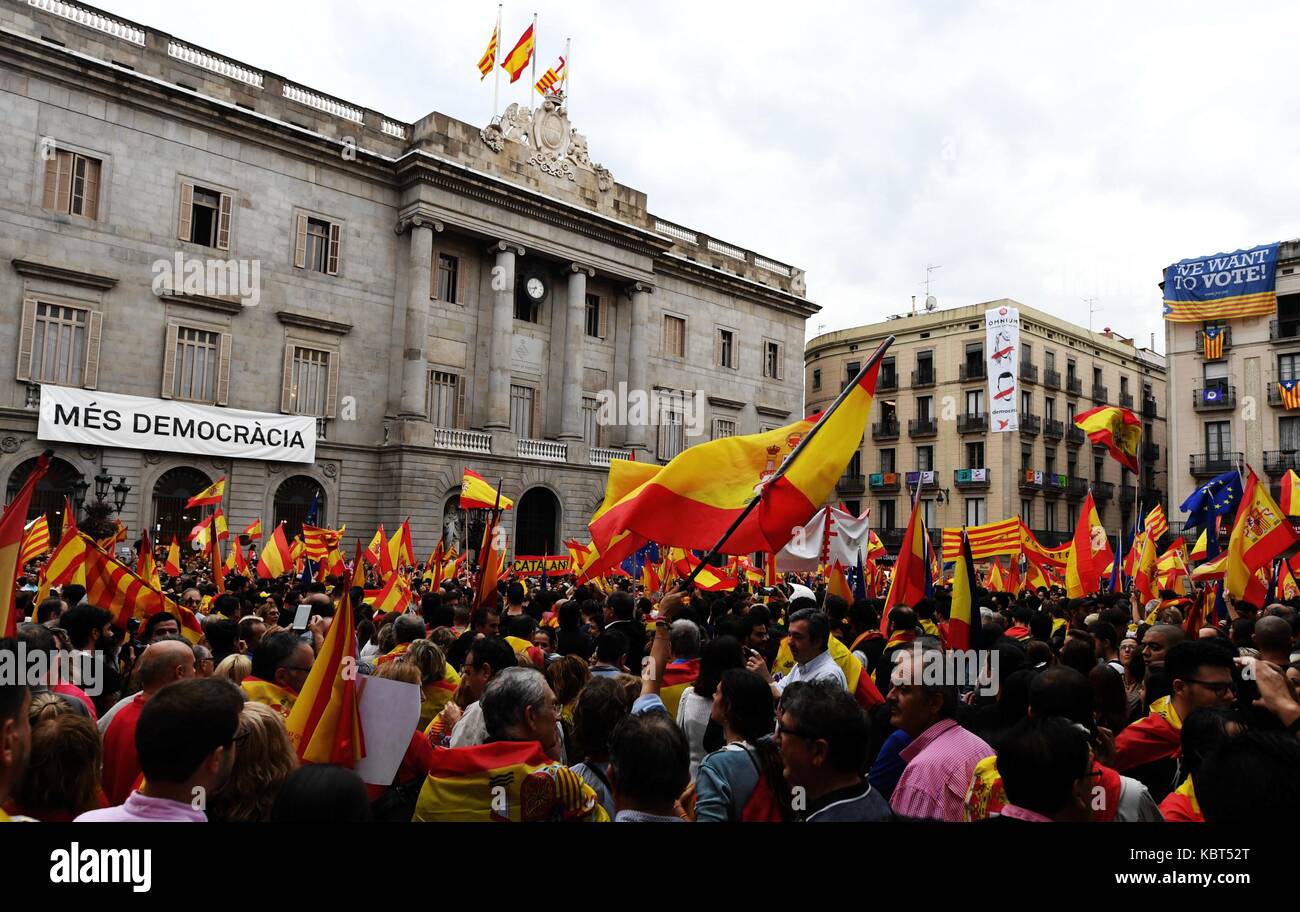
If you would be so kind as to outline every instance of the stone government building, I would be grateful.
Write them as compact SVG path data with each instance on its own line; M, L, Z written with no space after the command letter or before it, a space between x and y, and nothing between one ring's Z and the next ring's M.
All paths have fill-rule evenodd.
M32 508L49 512L57 535L63 493L105 471L132 486L120 517L134 533L147 524L160 541L189 531L183 501L222 475L228 476L226 512L235 531L257 517L298 528L313 497L321 496L321 521L364 537L409 515L419 558L455 515L462 468L473 467L518 502L507 520L516 554L561 550L564 537L584 535L614 457L663 462L692 442L780 426L800 417L804 322L819 309L805 298L804 272L654 216L645 193L617 183L570 124L561 100L542 103L534 114L515 106L484 129L433 112L412 125L338 99L145 26L59 0L0 0L0 155L5 163L0 206L0 397L0 475L11 497L45 445L35 436L42 383L318 419L317 459L312 466L54 443L57 459ZM704 437L686 437L680 410L656 428L599 425L596 392L620 386L665 392L705 392ZM191 287L158 271L178 258L257 271L256 296L242 299L236 288Z

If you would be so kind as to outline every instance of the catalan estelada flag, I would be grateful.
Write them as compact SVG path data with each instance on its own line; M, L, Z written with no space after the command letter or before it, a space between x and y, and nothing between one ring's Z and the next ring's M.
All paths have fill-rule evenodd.
M827 499L863 439L873 399L881 358L890 341L885 341L826 413L769 432L711 440L685 449L649 479L589 524L594 543L608 542L620 531L629 531L648 541L699 550L711 550L727 532L722 553L779 552ZM741 519L756 494L760 498L756 507Z
M460 502L461 509L498 509L507 510L512 508L514 504L512 500L502 495L479 474L469 469L464 469L463 473Z
M1203 349L1203 359L1208 360L1218 360L1223 358L1225 341L1227 334L1227 326L1209 326L1202 331Z
M1292 517L1300 516L1300 478L1294 469L1288 469L1281 482L1279 504L1285 515Z
M1085 432L1094 444L1105 446L1113 458L1134 473L1140 473L1137 455L1142 435L1142 427L1140 421L1130 410L1114 406L1099 406L1076 416L1074 423Z
M47 516L43 513L28 524L24 532L20 556L20 567L24 567L30 562L50 550L51 540Z
M495 65L498 51L498 47L499 37L498 28L495 26L486 49L478 63L478 68L481 73L481 81L491 72Z
M969 650L971 646L971 630L975 614L975 599L976 575L969 540L963 532L960 543L960 552L954 562L953 584L948 629L948 642L951 649Z
M190 498L185 505L185 509L208 505L219 505L223 500L226 480L224 476L207 488Z
M1257 580L1255 571L1270 565L1272 561L1297 542L1297 535L1282 510L1273 500L1266 485L1260 483L1254 472L1250 470L1242 501L1239 507L1227 550L1229 557L1225 578L1226 591L1237 601L1245 601L1262 607L1268 589Z
M38 458L35 466L0 517L0 636L9 637L16 635L16 626L22 619L17 617L16 604L17 581L22 569L20 561L22 541L31 500L35 488L48 471L51 451L47 451Z
M175 577L179 577L182 572L179 543L175 534L169 547L166 561L164 565L164 571L168 576Z
M881 635L888 635L888 615L895 606L913 606L921 599L926 597L927 580L931 577L927 555L927 533L921 511L921 503L919 498L914 504L895 564L881 619Z
M1105 529L1098 516L1091 492L1089 491L1081 508L1066 566L1065 578L1068 598L1080 598L1099 592L1101 579L1106 568L1114 558Z
M966 537L973 559L982 560L997 556L1018 554L1022 548L1020 522L1016 516L1005 520L968 527L944 528L942 534L942 555L945 562L955 561L961 554L963 535Z
M510 83L516 82L529 63L534 52L534 28L531 24L521 36L514 47L505 57L501 65L510 75Z
M280 522L275 528L262 549L257 565L257 574L260 578L275 579L290 571L293 564L290 547L284 533L284 523Z
M300 759L307 763L342 765L351 768L366 755L365 742L359 715L359 695L357 689L355 629L349 588L345 589L342 600L304 684L297 696L286 720L286 729ZM362 574L363 563L358 549L356 565Z
M263 534L260 516L247 526L240 534L247 537L251 540L257 540L261 538Z
M1300 378L1296 379L1282 380L1278 382L1279 393L1283 404L1286 409L1291 410L1300 408Z
M679 705L685 689L695 683L699 676L700 658L673 661L665 668L661 684L660 697L668 711L669 717L676 720Z

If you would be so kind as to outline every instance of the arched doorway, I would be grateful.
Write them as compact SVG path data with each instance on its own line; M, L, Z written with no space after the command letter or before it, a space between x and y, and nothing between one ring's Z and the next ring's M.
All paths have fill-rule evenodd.
M30 502L26 520L30 521L43 514L47 517L52 544L57 543L62 533L65 496L75 499L73 485L82 479L82 473L69 463L57 457L52 457L46 475L37 483ZM11 502L36 466L37 458L33 457L19 464L10 475L6 492L5 503Z
M448 547L453 543L457 545L459 553L471 555L471 566L476 566L477 552L481 545L488 516L491 511L482 509L462 510L459 505L460 495L458 490L449 495L444 505L441 531Z
M168 545L174 536L183 542L194 526L203 518L206 508L198 507L186 509L185 505L188 500L211 485L213 481L204 473L190 467L177 467L165 472L154 485L153 496L153 541Z
M303 475L296 475L285 480L277 489L274 502L274 524L285 523L284 535L290 540L299 535L304 524L311 520L314 525L323 524L325 515L326 503L324 490L316 479ZM315 517L310 516L313 509L315 503Z
M558 522L560 507L556 497L548 488L536 487L525 492L516 505L516 522L515 555L546 555L558 546Z

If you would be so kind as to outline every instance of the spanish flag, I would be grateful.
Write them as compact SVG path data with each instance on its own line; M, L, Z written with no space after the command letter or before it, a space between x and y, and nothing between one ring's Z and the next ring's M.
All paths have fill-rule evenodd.
M661 586L661 581L657 573L653 562L647 559L643 563L641 581L647 594L658 591L662 591Z
M826 595L833 595L842 598L850 604L854 601L853 593L842 566L837 561L832 565L827 582Z
M1081 598L1099 591L1101 578L1105 569L1114 558L1106 532L1098 517L1091 491L1089 491L1080 511L1066 565L1066 585L1068 598Z
M485 51L478 62L478 68L481 73L481 81L491 72L495 65L498 50L499 30L495 26L492 35Z
M898 555L895 562L889 589L881 618L881 635L888 634L888 615L895 606L914 606L918 600L926 597L927 581L930 572L927 554L926 531L919 498L914 504Z
M30 562L50 550L51 539L47 516L43 513L28 524L25 530L22 542L19 567L24 567Z
M684 450L650 478L589 524L594 543L611 542L618 532L626 530L646 540L706 551L729 533L721 551L730 554L779 551L813 515L828 496L861 445L873 399L881 357L890 342L886 340L832 406L817 419L805 419L777 430L704 442ZM740 519L757 495L758 506Z
M1198 565L1190 574L1192 580L1199 582L1210 580L1220 580L1225 578L1230 553L1225 550L1217 556Z
M1225 579L1226 591L1237 601L1244 601L1263 607L1267 587L1259 584L1255 571L1270 564L1272 560L1296 543L1297 535L1281 509L1272 499L1266 485L1260 484L1256 475L1250 470L1242 502L1239 507L1227 550L1229 557Z
M263 533L260 516L247 526L240 534L247 537L251 540L257 540L261 538Z
M1279 504L1284 514L1290 517L1300 517L1300 478L1294 469L1288 469L1281 482Z
M514 501L502 495L479 474L469 469L463 470L460 504L461 509L495 509L508 510L514 506Z
M507 54L501 65L510 75L512 84L516 82L529 63L534 52L534 26L530 25L517 42L513 49Z
M179 577L182 572L179 543L175 534L168 550L168 554L164 566L164 571L168 576L175 577Z
M954 562L953 584L948 629L948 641L952 649L968 650L971 648L971 628L977 613L975 609L975 599L976 575L969 540L963 533L960 546L961 551Z
M275 579L287 573L292 566L292 558L291 551L284 533L284 525L283 521L277 525L261 551L257 566L257 575L262 578Z
M1134 583L1144 603L1159 596L1159 586L1157 576L1158 559L1155 540L1148 534L1140 537L1141 551L1135 563L1133 575Z
M666 708L671 719L676 719L680 701L686 688L695 684L699 676L700 658L695 658L672 662L665 668L661 684L660 697Z
M1007 591L1005 581L1001 569L1000 561L994 558L991 563L989 570L987 584L987 588L992 592L1002 593Z
M649 543L644 537L613 525L603 529L607 538L597 538L594 532L592 541L584 547L572 541L569 552L575 556L574 570L580 584L605 573ZM590 528L626 497L656 476L661 468L657 465L626 460L612 460L607 475L605 497L588 524Z
M427 562L423 579L432 591L437 591L444 580L444 540L440 538L437 543Z
M387 535L381 522L369 544L363 552L365 559L380 573L386 575L396 569L392 566L390 554L387 547Z
M220 540L218 536L211 536L208 552L213 582L219 595L225 593L224 567L220 552Z
M497 583L504 570L505 560L505 549L497 550L494 546L498 536L494 532L500 521L500 511L492 513L491 521L485 524L484 533L478 554L479 576L474 607L481 608L497 602Z
M390 565L394 569L413 566L415 562L411 532L408 517L402 524L389 541L387 545Z
M219 505L223 500L226 479L223 475L219 480L189 499L186 503L184 509L189 509L200 506L211 505Z
M51 452L47 450L38 458L35 466L0 518L0 636L10 637L15 635L17 625L22 619L17 616L16 603L17 581L22 569L20 561L23 535L32 496L36 486L48 471Z
M738 584L738 578L727 574L720 568L706 564L695 578L693 585L705 591L733 591ZM701 562L695 555L683 552L679 549L673 549L673 553L677 555L674 565L677 574L685 580Z
M153 548L147 527L141 531L141 544L138 556L136 572L140 578L148 582L154 589L161 590L161 585L153 552Z
M366 600L374 606L377 613L382 614L393 612L404 613L410 602L410 594L409 587L405 579L400 573L394 572L388 576L382 588L378 590L365 590Z
M1085 432L1093 443L1106 447L1114 459L1134 473L1140 473L1137 454L1142 435L1141 422L1130 410L1112 406L1099 406L1076 416L1074 423Z
M343 598L309 674L288 715L285 726L302 762L341 765L351 768L367 754L359 715L356 664L357 659L353 612L348 588L344 590ZM359 573L363 573L363 563L358 549L356 564ZM351 583L358 585L355 575Z

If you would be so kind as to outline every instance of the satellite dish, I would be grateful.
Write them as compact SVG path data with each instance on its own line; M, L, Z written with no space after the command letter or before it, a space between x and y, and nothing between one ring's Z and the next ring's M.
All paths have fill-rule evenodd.
M926 311L932 311L936 309L937 305L937 299L932 295L927 295L924 306Z

